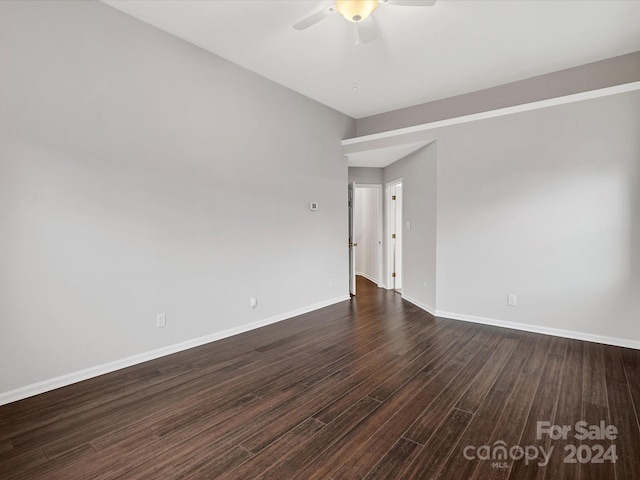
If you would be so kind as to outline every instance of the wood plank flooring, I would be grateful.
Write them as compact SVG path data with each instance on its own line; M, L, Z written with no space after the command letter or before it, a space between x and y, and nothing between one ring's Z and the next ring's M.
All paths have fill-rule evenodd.
M401 299L399 294L378 289L366 280L358 278L358 297L296 318L0 407L0 479L341 479L569 479L630 480L640 478L640 432L637 413L640 406L640 351L435 318ZM575 424L584 419L589 425L612 424L619 430L616 439L575 439ZM565 439L537 434L538 421L573 427ZM598 452L614 447L617 461L599 461ZM563 461L572 450L577 452L574 464ZM497 455L501 445L508 449L506 459ZM517 446L528 449L530 455L518 456Z

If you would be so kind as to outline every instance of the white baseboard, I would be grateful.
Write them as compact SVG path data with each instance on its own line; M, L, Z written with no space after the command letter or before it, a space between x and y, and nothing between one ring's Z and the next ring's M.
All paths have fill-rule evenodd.
M407 296L403 294L402 297L405 300L413 304L426 311L432 315L436 316L436 312L435 308L429 306L419 301Z
M350 295L344 295L329 300L240 326L153 350L60 376L25 386L5 392L0 393L0 406L75 383L141 363L175 353L229 337L275 323L350 299Z
M523 331L573 339L640 350L640 341L592 334L587 333L529 324L500 320L490 318L437 310L408 298L403 297L408 301L423 309L429 313L438 317L482 324Z
M378 281L376 279L369 275L365 273L361 272L356 272L356 275L361 276L378 285Z
M501 320L438 310L432 307L403 294L402 298L424 310L434 316L448 319L464 321L529 332L574 339L640 350L640 341L605 336L541 326Z

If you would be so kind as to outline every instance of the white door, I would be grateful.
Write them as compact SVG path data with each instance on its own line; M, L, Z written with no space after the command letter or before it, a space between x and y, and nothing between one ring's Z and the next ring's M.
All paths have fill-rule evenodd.
M394 281L394 290L402 290L402 234L403 230L402 225L402 184L400 184L395 186L395 226L394 230L395 234L394 245L395 252L394 261L394 270L395 274Z
M354 243L354 221L355 199L355 182L349 184L348 189L348 231L349 239L348 237L349 255L349 286L350 294L356 296L356 287L355 248L358 245Z
M388 245L387 249L388 255L388 279L387 288L397 290L401 290L402 286L402 180L400 179L387 184L387 217Z

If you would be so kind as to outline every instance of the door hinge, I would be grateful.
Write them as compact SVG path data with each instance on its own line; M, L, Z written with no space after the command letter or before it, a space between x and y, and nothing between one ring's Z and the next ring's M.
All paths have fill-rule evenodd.
M396 200L396 195L392 195L392 200Z
M392 234L392 239L395 239L396 238L396 234L394 234L396 233Z
M394 278L396 277L396 273L394 272L390 275Z

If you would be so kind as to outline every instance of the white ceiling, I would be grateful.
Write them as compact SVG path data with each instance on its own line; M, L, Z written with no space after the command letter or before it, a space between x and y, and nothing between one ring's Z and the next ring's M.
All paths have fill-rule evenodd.
M363 149L354 151L349 153L344 153L347 157L349 167L362 167L383 168L427 145L431 141L422 141L424 142L403 143L403 144L384 147L375 147L371 148L363 147Z
M372 14L378 30L378 39L369 44L354 47L353 26L337 13L304 31L294 30L291 26L308 15L333 4L332 0L225 0L201 1L179 0L103 0L109 5L355 118L363 117L515 81L631 52L640 50L640 0L440 0L432 7L410 7L382 5ZM358 83L357 92L351 87L355 77Z

